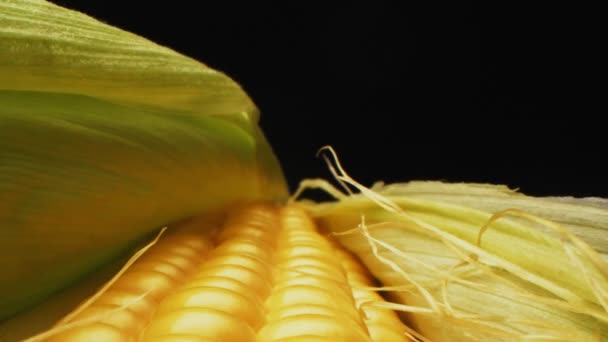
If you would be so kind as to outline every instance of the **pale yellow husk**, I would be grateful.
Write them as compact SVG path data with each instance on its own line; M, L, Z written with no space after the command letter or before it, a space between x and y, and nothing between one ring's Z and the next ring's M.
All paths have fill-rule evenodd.
M309 180L303 183L304 187L322 187L339 199L335 202L317 203L301 201L313 214L319 222L360 258L384 286L383 290L398 304L391 307L404 312L406 316L429 341L600 341L608 338L608 268L604 259L608 245L605 241L608 211L604 201L599 199L533 198L501 186L477 184L452 184L437 182L416 182L389 185L377 184L371 189L363 187L347 175L338 164L334 171L340 182L352 185L362 193L348 195L342 194L323 181Z

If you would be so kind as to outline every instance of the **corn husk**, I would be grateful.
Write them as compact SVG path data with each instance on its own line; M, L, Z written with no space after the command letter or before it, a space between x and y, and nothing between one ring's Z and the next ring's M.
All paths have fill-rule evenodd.
M235 202L257 199L276 199L286 196L286 187L278 163L258 126L258 115L254 104L240 87L227 76L180 54L135 35L99 22L85 15L39 0L8 0L0 2L0 269L0 321L35 305L45 298L114 259L143 237L172 222L200 213L226 207Z
M383 283L383 289L396 303L392 308L404 312L406 317L428 341L600 341L608 338L608 274L605 259L608 209L602 199L538 198L523 195L506 187L480 184L453 184L438 182L416 182L387 185L379 183L369 190L347 176L338 164L337 179L361 189L361 194L343 195L321 181L305 181L304 186L327 188L339 200L323 204L302 201L319 221L349 249L360 257L373 274Z

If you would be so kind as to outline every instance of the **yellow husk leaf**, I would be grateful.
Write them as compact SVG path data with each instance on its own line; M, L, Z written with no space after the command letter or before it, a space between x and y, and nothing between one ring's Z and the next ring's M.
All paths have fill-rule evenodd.
M325 203L302 202L325 228L350 250L358 255L374 275L383 283L384 288L397 303L392 308L402 311L425 337L432 341L596 341L608 338L608 289L607 264L597 250L605 251L608 246L595 236L605 236L607 210L601 200L584 200L529 197L500 186L473 184L452 184L437 182L416 182L384 186L380 183L369 189L356 182L338 165L331 167L339 181L356 187L361 193L348 195L342 194L323 181L313 180L304 181L301 189L318 187L337 197L338 201ZM536 216L532 213L555 219L559 224ZM595 250L584 241L593 241Z

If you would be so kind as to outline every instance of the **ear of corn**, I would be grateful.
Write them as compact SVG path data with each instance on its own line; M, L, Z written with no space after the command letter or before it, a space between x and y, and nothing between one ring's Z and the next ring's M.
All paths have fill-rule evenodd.
M408 328L390 311L368 305L384 302L381 297L367 287L373 284L370 276L354 257L319 233L313 221L300 207L278 208L268 204L254 204L232 212L220 230L212 236L207 229L177 231L164 236L103 291L61 321L52 329L33 339L58 342L103 340L108 341L295 341L407 341Z
M9 0L0 2L0 243L1 256L0 295L0 321L31 306L123 253L131 245L152 231L172 222L200 213L220 209L236 201L282 198L287 192L278 163L257 124L257 110L243 90L228 77L176 52L78 13L41 0Z
M363 194L346 196L314 179L302 183L326 188L339 201L321 204L306 202L284 208L262 203L233 211L239 204L285 198L286 188L278 162L257 123L259 113L250 99L232 79L176 52L42 0L7 0L0 2L0 264L0 340L20 340L47 326L106 279L101 269L157 229L169 224L172 229L140 258L54 326L31 340L72 341L402 341L413 335L424 341L598 341L608 338L608 234L608 207L604 199L530 198L502 187L426 182L364 188L346 175L339 164L333 169L339 181L357 187ZM197 215L220 216L230 212L221 229L209 222L174 223ZM366 269L378 278L395 303L384 302ZM97 273L91 282L57 293L92 271ZM401 322L392 310L402 311L424 337ZM318 233L316 222L335 235L336 241ZM365 268L339 245L344 245L365 263ZM53 293L50 301L26 311Z

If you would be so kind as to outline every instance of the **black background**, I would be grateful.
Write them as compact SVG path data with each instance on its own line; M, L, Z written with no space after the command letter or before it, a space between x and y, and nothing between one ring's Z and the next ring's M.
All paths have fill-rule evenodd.
M329 143L336 149L350 175L367 185L378 179L391 182L419 179L503 183L534 195L608 196L605 160L605 125L600 120L606 113L603 97L604 77L600 76L597 59L605 40L599 32L598 9L558 5L501 3L437 2L403 1L393 2L371 1L326 2L318 4L303 1L247 2L163 1L159 3L115 1L79 1L55 0L59 4L85 12L105 22L137 33L223 71L240 83L263 111L261 124L280 159L292 188L304 177L330 177L328 170L315 155L318 148Z

